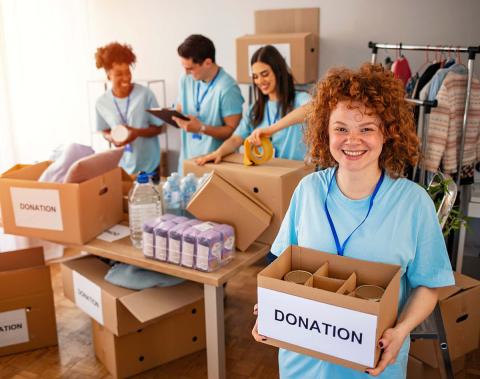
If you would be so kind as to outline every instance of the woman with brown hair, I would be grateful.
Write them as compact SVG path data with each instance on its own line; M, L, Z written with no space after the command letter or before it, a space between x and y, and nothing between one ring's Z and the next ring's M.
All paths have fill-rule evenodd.
M158 103L152 91L148 88L132 82L131 68L136 61L136 57L129 45L114 42L98 48L95 55L96 67L105 69L106 74L113 87L107 91L96 101L97 130L102 132L105 139L117 146L125 146L124 153L120 164L129 174L134 174L140 171L151 172L156 171L160 163L160 148L157 136L161 133L161 121L148 113L146 109L158 107ZM124 127L126 138L120 142L116 141L112 136L111 132L120 125Z
M230 154L240 147L253 130L267 128L276 122L294 109L299 107L311 100L308 94L304 92L295 91L293 78L284 59L276 48L269 44L258 49L253 55L251 59L252 76L254 86L255 102L243 117L239 126L231 137L224 142L218 149L211 153L201 157L196 160L199 165L211 161L218 164L224 156ZM271 136L276 157L295 160L304 160L306 149L303 139L302 124L296 124Z
M383 351L377 367L368 369L365 373L282 349L278 352L281 378L367 378L368 374L390 379L405 378L408 355L410 332L430 314L436 305L438 295L436 288L452 285L454 280L444 241L433 203L425 190L418 185L401 177L406 164L415 164L419 156L412 111L404 98L404 91L400 82L380 66L365 64L359 70L333 69L317 85L315 96L307 108L307 122L306 139L311 160L325 169L305 177L296 188L287 213L271 250L274 256L278 256L291 244L359 259L400 265L402 269L398 318L395 326L386 330L377 343ZM251 332L258 341L267 338L259 335L256 328Z

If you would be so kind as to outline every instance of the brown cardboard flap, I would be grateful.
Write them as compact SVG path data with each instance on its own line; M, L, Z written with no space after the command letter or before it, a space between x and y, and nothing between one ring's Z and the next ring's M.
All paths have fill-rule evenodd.
M441 287L439 290L439 301L444 300L448 298L461 291L463 291L473 287L480 286L480 281L459 273L454 272L455 281L455 285L446 287Z
M303 166L307 167L304 162L279 158L274 158L267 162L261 165L245 166L243 164L243 154L237 153L233 153L222 158L222 162L236 164L241 165L239 168L247 170L255 170L259 171L263 175L270 175L279 176L292 173L292 169L297 169ZM213 170L215 168L214 164L210 164Z
M1 178L15 179L30 180L37 180L45 170L52 162L50 161L45 161L36 164L30 165L18 165L11 169L5 172L1 176ZM15 170L13 169L18 166L21 166Z
M140 322L144 323L170 314L178 310L203 298L203 290L201 285L191 282L185 282L179 285L168 287L160 287L150 288L121 297L119 300Z
M103 291L117 298L137 292L132 290L117 286L110 283L105 280L105 276L111 267L94 256L87 256L87 257L71 260L63 263L63 265L71 270L76 272L83 276L102 288Z
M32 248L7 252L0 252L0 272L27 268L31 267L40 266L44 265L44 261L43 248L41 247Z
M255 34L276 33L308 32L310 33L319 34L320 16L320 8L296 8L292 9L256 10L254 14L255 22Z

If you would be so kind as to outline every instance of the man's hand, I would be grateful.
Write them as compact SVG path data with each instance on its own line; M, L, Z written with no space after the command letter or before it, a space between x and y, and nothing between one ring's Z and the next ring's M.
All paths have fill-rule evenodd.
M184 120L174 116L172 116L172 118L178 125L181 128L187 132L194 133L198 133L201 131L202 123L195 116L191 115L186 116L190 119L188 120Z

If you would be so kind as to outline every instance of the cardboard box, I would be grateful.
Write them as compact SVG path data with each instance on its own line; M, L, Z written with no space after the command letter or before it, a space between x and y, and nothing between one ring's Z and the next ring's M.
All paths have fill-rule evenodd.
M52 288L51 284L49 267L44 264L43 248L31 248L27 249L0 253L0 356L45 347L57 345L57 332Z
M454 272L456 285L439 289L439 305L445 331L450 358L453 361L478 348L479 344L480 330L480 282L465 275ZM411 345L410 354L420 360L435 368L438 368L437 355L435 346L438 344L437 340L429 341L421 340L417 340Z
M439 289L439 304L444 326L451 359L454 360L478 348L479 347L480 327L480 281L474 279L456 272L454 272L456 285L449 287Z
M122 220L122 189L120 168L116 168L105 174L81 183L49 183L36 181L51 162L43 162L3 174L0 178L0 199L3 222L5 233L35 237L67 244L82 244L92 239L108 228Z
M407 379L447 379L444 369L430 367L414 357L409 356L407 366ZM452 362L452 368L455 379L463 379L467 377L464 370L465 364L465 357L456 360Z
M376 366L380 353L377 344L384 331L395 324L397 317L398 301L401 271L400 266L381 263L364 261L291 245L273 262L258 274L258 333L268 337L265 343L363 371L367 368ZM351 296L351 289L362 284L371 284L383 287L386 291L379 302L370 301ZM297 284L283 280L284 275L291 270L305 270L313 274L313 287ZM333 282L343 281L336 292L321 288L332 288L321 283L329 279ZM345 290L348 283L350 290ZM355 281L352 287L352 277Z
M213 173L200 190L196 192L188 204L186 209L197 218L201 220L229 224L233 226L235 230L235 242L238 249L244 252L269 225L272 217L271 211L251 195L234 185L217 172Z
M318 78L319 40L318 35L306 32L299 33L284 33L266 34L246 35L236 39L237 65L237 82L242 83L252 84L250 59L257 49L268 44L275 46L286 60L287 65L291 68L295 83L302 84L316 82Z
M93 341L97 358L104 364L109 372L115 377L123 378L131 376L194 352L204 349L206 345L204 308L203 299L193 303L182 311L129 334L119 337L113 334L93 319Z
M294 9L284 9L258 10L254 12L255 26L255 34L288 33L308 32L314 34L319 35L320 15L320 8L298 8Z
M219 173L227 180L233 184L258 200L274 213L270 225L257 239L260 242L267 244L273 243L290 203L291 198L296 187L301 179L305 176L313 172L314 168L305 166L304 162L291 160L279 159L274 159L262 165L256 166L243 166L243 154L234 154L226 156L220 164L216 164L210 163L203 166L198 166L193 159L184 161L183 169L184 173L193 172L195 175L200 176L207 172L215 171Z
M436 369L436 372L442 373L438 377L446 378L444 367L444 359L437 339L416 339L411 341L409 353L411 357L423 363L429 368ZM463 369L465 365L465 355L450 361L451 362L453 373L457 373Z
M114 285L104 280L106 274L111 267L94 256L90 256L62 263L62 272L64 291L65 296L72 301L81 309L116 336L122 336L133 332L166 317L189 308L192 303L203 299L203 289L201 285L191 282L187 282L171 287L155 287L137 291L131 290Z

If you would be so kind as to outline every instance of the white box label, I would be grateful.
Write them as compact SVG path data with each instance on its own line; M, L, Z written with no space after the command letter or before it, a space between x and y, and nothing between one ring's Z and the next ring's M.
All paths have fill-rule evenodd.
M259 334L315 351L333 356L370 367L374 367L376 336L377 316L357 311L315 301L268 289L258 287L258 328Z
M284 59L289 68L291 68L291 53L290 44L288 43L279 43L277 44L269 44L276 48ZM249 45L248 48L248 66L249 74L250 78L252 76L251 65L250 66L251 59L254 53L260 48L267 45L267 44L257 44L253 45Z
M102 303L101 288L77 272L73 271L73 281L75 301L76 305L86 313L98 322L103 325L103 314Z
M0 347L8 346L28 342L29 340L29 336L27 320L26 313L26 309L16 309L18 310L9 311L0 313Z
M38 189L11 187L10 191L16 226L40 229L45 229L63 231L62 211L61 211L59 191L52 189Z

